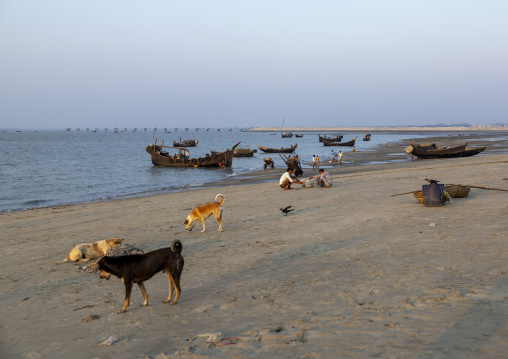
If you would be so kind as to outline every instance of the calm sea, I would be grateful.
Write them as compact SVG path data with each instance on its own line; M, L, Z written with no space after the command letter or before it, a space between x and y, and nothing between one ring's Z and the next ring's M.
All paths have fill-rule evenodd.
M0 212L21 210L33 208L148 195L178 191L262 169L264 156L273 158L277 167L283 167L283 162L277 154L265 154L258 150L254 158L235 158L231 169L168 168L153 166L149 155L145 150L146 145L151 144L154 136L153 130L135 132L131 129L118 132L101 130L97 132L73 129L72 131L24 130L19 132L12 130L0 132ZM168 134L159 130L154 134L159 143L172 146L173 140L196 138L199 142L197 147L189 148L192 157L204 155L212 150L221 151L241 141L240 147L256 148L256 145L279 148L299 143L297 153L305 164L310 162L313 154L319 155L323 159L329 158L331 149L320 144L316 133L307 133L301 138L281 138L280 133L273 135L261 132L221 131L190 130L186 132L182 129ZM429 134L420 133L414 134L374 133L370 142L362 141L363 133L344 133L343 142L358 136L356 144L357 150L372 150L384 141L393 142L408 138L424 137ZM334 148L337 152L341 149L347 151L351 148Z

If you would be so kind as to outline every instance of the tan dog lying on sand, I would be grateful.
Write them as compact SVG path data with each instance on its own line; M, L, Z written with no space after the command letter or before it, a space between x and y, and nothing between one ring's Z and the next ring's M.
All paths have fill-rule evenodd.
M72 248L69 254L61 263L64 263L69 261L86 261L104 256L107 250L113 247L122 243L123 239L112 238L92 243L86 243L77 245Z
M215 199L216 201L219 196L223 198L220 203L216 202L212 202L201 206L195 207L184 222L185 226L185 229L191 231L197 222L197 220L201 222L203 226L203 230L201 232L205 232L205 219L209 217L213 214L216 220L219 224L219 228L218 231L221 232L222 230L222 222L221 222L223 210L221 206L224 202L224 197L221 193L216 195Z

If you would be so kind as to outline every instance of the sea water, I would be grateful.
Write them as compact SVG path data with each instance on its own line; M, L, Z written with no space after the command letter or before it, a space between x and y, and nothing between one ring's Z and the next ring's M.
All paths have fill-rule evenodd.
M263 158L271 157L279 169L285 166L278 154L265 154L259 150L252 158L234 158L232 168L174 168L153 166L145 147L156 139L158 144L172 146L174 141L195 138L199 142L197 146L188 148L192 157L204 156L212 150L221 152L241 141L240 147L256 149L256 145L275 148L287 147L298 144L296 153L300 156L304 169L310 164L312 155L318 155L323 161L331 158L331 150L349 152L352 147L324 147L316 133L305 132L302 138L281 138L280 133L215 130L185 131L181 129L175 132L131 130L115 132L102 129L96 132L75 129L70 131L62 130L4 130L0 132L0 212L21 210L33 208L148 195L184 190L211 182L216 182L264 168ZM348 141L358 136L355 148L360 151L373 150L386 141L391 143L405 139L428 136L424 133L373 133L370 141L362 141L363 133L343 133L343 142Z

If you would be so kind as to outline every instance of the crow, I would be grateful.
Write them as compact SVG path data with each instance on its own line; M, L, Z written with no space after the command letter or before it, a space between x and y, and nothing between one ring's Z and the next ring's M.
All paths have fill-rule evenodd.
M433 184L438 184L439 181L438 180L428 179L427 178L425 179L428 183Z
M279 209L286 215L291 211L295 210L293 209L289 209L293 206L287 206L289 207L281 208Z

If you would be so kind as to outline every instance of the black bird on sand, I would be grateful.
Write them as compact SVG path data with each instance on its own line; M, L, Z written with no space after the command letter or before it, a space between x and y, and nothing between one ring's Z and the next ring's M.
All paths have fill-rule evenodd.
M438 184L439 181L438 180L428 179L427 178L425 179L428 183L433 184Z
M286 215L291 211L295 210L293 209L289 209L293 206L287 206L289 207L281 208L279 209Z

